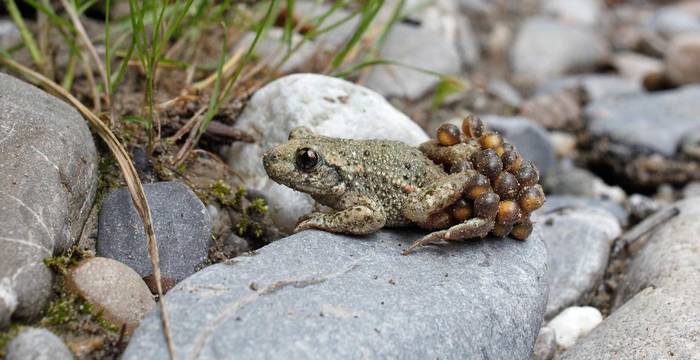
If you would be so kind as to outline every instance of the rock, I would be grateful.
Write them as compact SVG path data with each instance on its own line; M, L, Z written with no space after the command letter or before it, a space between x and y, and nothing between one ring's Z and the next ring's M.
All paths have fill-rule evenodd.
M696 33L684 34L674 37L671 42L665 57L666 68L668 76L673 83L681 85L700 82L700 53L700 32Z
M589 131L596 135L603 135L609 137L616 143L639 148L645 151L652 151L665 156L673 156L683 136L692 129L700 126L700 119L697 115L700 111L700 104L697 100L700 96L700 86L687 86L674 90L658 92L648 95L643 95L614 99L605 99L592 102L586 107L585 112L589 120Z
M560 195L548 194L544 206L540 209L540 213L547 213L561 209L583 208L588 207L600 209L604 210L614 215L621 227L626 227L629 223L630 214L627 209L620 204L614 202L607 199L599 199L569 195Z
M572 89L564 89L538 94L526 100L522 105L520 109L520 115L532 120L547 129L564 130L572 132L581 129L584 125L581 115L582 112L580 104L580 92L578 88Z
M161 273L164 280L177 282L194 273L197 266L207 258L211 237L211 220L206 209L190 188L180 182L160 182L145 185L144 190L151 210L158 246ZM99 218L99 228L97 251L100 256L114 259L127 265L133 269L143 278L151 275L152 271L143 224L134 207L130 196L126 188L121 188L112 191L104 198Z
M542 5L544 13L552 15L564 21L584 25L593 26L599 23L602 14L603 4L601 0L545 0Z
M566 307L576 303L584 295L593 289L598 282L602 280L607 265L612 243L621 233L620 225L615 217L609 212L599 208L585 207L572 207L561 209L557 211L537 211L533 219L541 225L543 239L548 249L550 269L549 274L550 290L546 313L546 317L550 318Z
M528 119L521 117L504 117L492 115L486 115L481 118L488 127L502 134L508 141L512 143L525 158L533 162L537 167L540 172L540 178L545 178L555 162L554 148L547 132L541 127Z
M643 84L655 81L654 80L662 77L664 72L664 63L659 59L632 52L621 52L615 54L612 59L612 64L621 76L628 78Z
M550 134L550 138L558 158L570 158L575 156L577 144L577 140L575 135L567 132L559 131L551 131Z
M629 79L621 76L600 74L587 74L570 76L548 82L539 87L536 91L537 95L548 94L558 92L565 90L576 92L580 91L587 101L593 101L601 99L639 94L644 92L641 82Z
M455 42L462 64L462 68L470 68L476 65L479 61L481 57L478 39L467 16L459 16L456 18L457 22L457 32Z
M575 71L589 70L606 61L609 54L608 44L590 28L560 22L540 17L535 17L526 21L517 34L511 55L511 66L515 75L530 79L539 83Z
M587 334L602 322L602 315L598 309L588 306L579 307L575 306L566 309L549 322L547 326L553 329L556 335L556 343L562 349L567 349L574 345L579 338Z
M541 328L538 336L535 343L532 359L535 360L551 360L555 357L557 348L556 339L556 335L553 329L546 326Z
M87 301L95 306L95 310L102 313L105 319L120 328L124 324L128 333L134 330L142 319L155 305L151 292L138 274L126 265L111 259L99 257L93 257L82 261L71 269L66 279L68 288L79 294Z
M0 19L0 48L4 49L8 49L22 42L20 33L13 21L4 19Z
M700 214L700 198L695 197L675 203L680 213L652 231L643 247L631 259L625 278L618 289L620 296L618 306L604 322L563 355L563 359L663 359L668 358L689 359L697 357L697 347L700 330L697 323L700 318L700 284L697 280L697 275L700 270L700 261L696 252L700 245L700 223L696 222Z
M417 145L427 140L428 136L420 127L392 106L380 95L368 89L340 79L312 74L297 74L284 77L270 83L255 93L236 122L236 128L254 135L256 141L252 144L233 142L227 152L227 161L234 171L243 177L247 187L262 191L268 195L271 216L277 225L289 231L295 225L298 218L312 210L314 201L307 195L277 184L270 180L264 170L261 159L265 149L287 140L290 129L299 126L306 126L323 135L358 139L381 138L403 141L411 145Z
M313 42L308 41L299 46L299 48L290 55L288 59L281 63L287 52L287 45L283 40L284 29L274 27L267 30L256 46L254 53L266 61L269 66L273 67L280 63L279 71L286 73L295 70L312 61L314 56L318 55L317 49ZM252 43L256 35L256 32L248 32L242 36L236 45L235 52L240 50L247 51ZM292 39L292 47L296 47L304 37L295 32Z
M487 87L487 91L503 101L508 105L512 107L516 108L520 106L523 100L521 96L516 89L515 89L508 83L502 80L495 79L489 82Z
M407 231L384 231L365 237L342 236L318 231L305 231L263 247L255 256L240 257L229 263L210 266L181 283L168 293L167 300L176 351L182 357L209 359L230 355L248 359L394 358L411 359L438 358L529 358L541 323L546 297L546 252L537 231L526 242L492 238L481 241L455 243L447 246L425 248L409 256L400 256L400 249L418 238L419 234ZM158 315L156 311L144 320L131 339L122 359L164 359L168 357Z
M619 204L625 201L626 197L626 193L620 187L609 185L587 169L579 168L569 164L562 162L555 167L552 172L552 176L548 177L543 181L544 186L548 193L559 195L570 195L596 199L609 200Z
M693 32L700 33L700 19L689 12L685 11L680 7L674 6L667 6L659 8L650 20L648 25L650 28L666 38L671 38L674 36L679 34Z
M63 252L78 239L93 202L97 184L96 179L97 164L95 147L88 127L78 112L62 101L30 85L0 72L0 175L0 254L0 284L16 296L17 303L14 316L26 319L39 315L51 293L52 273L43 263L43 259Z
M441 80L438 76L419 71L415 68L447 75L459 74L461 67L461 60L460 55L454 43L448 39L438 30L400 23L396 23L391 29L379 54L380 59L391 60L411 67L392 65L381 65L373 66L364 85L387 97L401 97L416 101L438 85Z
M62 340L51 332L42 328L30 328L23 331L10 342L7 348L7 360L72 360L73 356Z
M700 182L691 182L684 187L682 192L683 194L683 198L688 198L700 196Z

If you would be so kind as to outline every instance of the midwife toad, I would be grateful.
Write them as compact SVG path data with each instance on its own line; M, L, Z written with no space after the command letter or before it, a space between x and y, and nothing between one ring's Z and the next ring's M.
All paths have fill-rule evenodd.
M337 211L329 214L315 212L302 217L294 231L317 229L331 232L362 235L372 233L384 227L397 227L415 224L424 228L437 230L420 239L405 250L404 255L422 245L438 242L485 237L489 232L498 236L510 235L517 239L525 239L533 229L528 215L543 204L544 196L541 186L537 184L539 174L531 163L523 160L511 144L505 143L498 133L486 131L479 117L471 116L464 119L463 135L455 125L445 124L438 131L438 140L431 140L416 148L397 141L338 139L319 135L304 127L296 128L290 132L289 141L268 150L262 158L267 173L274 181L310 195L318 202Z

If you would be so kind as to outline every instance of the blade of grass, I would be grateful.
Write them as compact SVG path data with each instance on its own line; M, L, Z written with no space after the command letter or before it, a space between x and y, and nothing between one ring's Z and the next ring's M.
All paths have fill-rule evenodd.
M293 33L294 27L294 18L295 0L287 0L285 24L284 25L284 31L282 39L285 44L286 44L288 49L292 48Z
M362 17L358 26L352 37L336 55L330 65L330 71L333 71L342 65L346 57L363 36L378 13L384 2L384 0L367 0L362 7Z
M112 131L92 112L79 101L59 85L42 75L1 55L0 63L30 79L61 96L69 103L76 108L95 130L108 147L115 157L123 175L136 210L143 222L146 236L158 294L164 334L171 359L176 359L173 341L171 335L170 326L166 310L161 281L160 264L156 237L151 214L140 179L129 155Z
M4 0L5 6L12 19L18 28L23 41L29 51L33 61L42 72L46 72L46 61L43 54L40 52L36 42L32 34L28 29L18 8L14 0Z

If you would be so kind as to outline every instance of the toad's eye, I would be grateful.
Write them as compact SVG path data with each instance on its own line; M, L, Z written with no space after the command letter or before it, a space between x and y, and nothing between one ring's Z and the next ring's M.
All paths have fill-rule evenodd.
M313 170L320 162L320 155L313 150L309 148L302 148L297 151L296 156L296 165L299 170L307 172Z

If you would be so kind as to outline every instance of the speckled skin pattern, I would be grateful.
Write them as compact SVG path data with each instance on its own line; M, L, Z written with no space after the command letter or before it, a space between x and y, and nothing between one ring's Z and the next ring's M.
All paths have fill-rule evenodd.
M470 160L483 149L474 140L443 146L435 140L424 143L419 149L397 141L377 140L355 140L326 137L314 133L306 127L292 129L288 141L270 149L263 156L264 167L272 180L310 195L318 202L337 211L330 213L311 213L301 218L295 230L318 229L332 232L362 235L372 233L384 227L397 227L415 224L428 229L441 229L427 235L406 250L411 251L417 246L440 241L483 237L499 225L497 215L499 200L485 176L473 168ZM501 235L510 234L517 220L530 226L529 216L522 217L518 208L518 219L511 221ZM455 216L455 203L469 201L464 207L476 216Z

